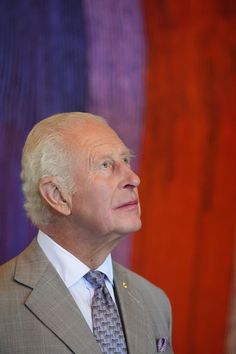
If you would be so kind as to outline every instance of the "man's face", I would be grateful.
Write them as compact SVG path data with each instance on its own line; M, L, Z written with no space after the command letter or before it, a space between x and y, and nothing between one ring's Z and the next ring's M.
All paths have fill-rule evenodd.
M75 153L79 156L74 167L74 175L76 187L76 191L72 198L72 213L70 217L72 222L77 229L85 235L106 236L112 235L116 237L132 232L137 231L141 226L139 201L137 188L140 182L139 178L132 170L130 166L130 152L113 130L105 124L94 121L88 123L81 129L78 134Z

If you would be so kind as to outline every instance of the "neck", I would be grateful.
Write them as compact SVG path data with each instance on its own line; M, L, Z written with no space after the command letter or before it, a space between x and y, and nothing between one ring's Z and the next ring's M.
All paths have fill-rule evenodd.
M46 234L62 247L72 254L91 269L95 269L99 267L105 260L108 255L117 244L119 241L118 237L105 236L101 237L82 237L82 235L77 233L75 234L68 231L55 230L55 227L46 227L40 226L39 228Z

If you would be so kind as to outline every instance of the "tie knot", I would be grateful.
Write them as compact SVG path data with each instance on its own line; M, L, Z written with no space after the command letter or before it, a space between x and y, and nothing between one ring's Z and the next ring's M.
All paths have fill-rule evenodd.
M91 270L84 276L87 281L95 288L96 288L100 287L105 286L105 274L99 271L95 271Z

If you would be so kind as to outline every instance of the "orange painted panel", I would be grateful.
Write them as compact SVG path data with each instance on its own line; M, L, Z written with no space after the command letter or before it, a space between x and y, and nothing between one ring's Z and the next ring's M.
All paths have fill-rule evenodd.
M169 296L173 305L174 325L174 345L176 354L212 354L224 353L224 347L233 257L233 238L236 221L236 139L234 86L235 82L233 57L234 35L233 27L234 19L232 14L233 2L200 0L194 4L190 2L143 0L146 25L147 45L147 96L144 144L141 168L141 176L142 182L140 190L143 214L143 229L134 237L133 268L163 288Z

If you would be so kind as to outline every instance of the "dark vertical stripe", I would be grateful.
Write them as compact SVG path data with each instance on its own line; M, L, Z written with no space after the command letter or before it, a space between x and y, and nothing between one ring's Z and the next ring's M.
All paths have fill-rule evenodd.
M21 150L26 134L38 120L54 113L65 111L84 111L87 98L87 86L86 41L82 1L71 0L47 1L40 1L36 2L27 0L17 1L0 1L0 100L1 104L0 121L0 165L1 169L0 188L2 203L1 209L0 240L0 261L3 262L20 252L30 240L35 232L26 219L22 207L23 200L19 178Z

